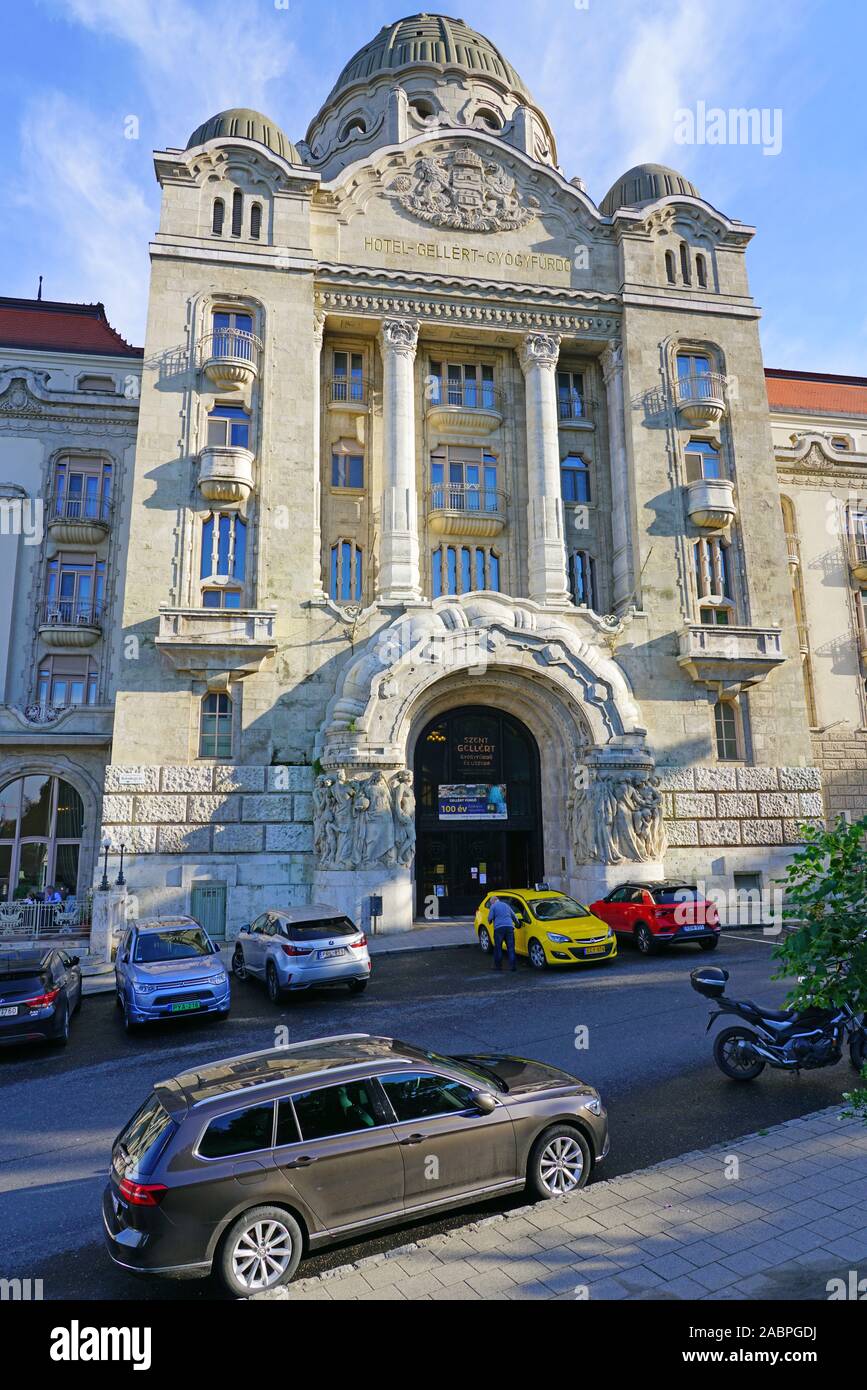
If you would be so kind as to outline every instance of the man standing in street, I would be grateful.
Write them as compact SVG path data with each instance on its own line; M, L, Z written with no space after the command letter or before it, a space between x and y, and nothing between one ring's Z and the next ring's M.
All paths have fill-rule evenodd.
M516 919L514 910L506 903L495 896L489 901L488 920L493 932L494 969L498 971L502 970L502 950L505 943L508 953L509 967L512 972L516 970L515 947L515 929Z

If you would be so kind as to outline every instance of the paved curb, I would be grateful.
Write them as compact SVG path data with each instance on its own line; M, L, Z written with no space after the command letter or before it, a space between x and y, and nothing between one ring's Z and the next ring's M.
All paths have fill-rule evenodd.
M749 1144L761 1155L802 1140L807 1150L815 1139L835 1128L861 1142L857 1162L859 1173L850 1205L859 1215L843 1229L844 1204L826 1205L818 1196L799 1194L826 1217L827 1233L810 1243L799 1240L800 1252L786 1239L794 1225L789 1221L780 1229L771 1229L774 1206L769 1213L751 1204L748 1183L739 1193L738 1202L752 1210L741 1228L732 1227L732 1234L752 1223L769 1225L765 1243L781 1246L775 1261L749 1259L750 1245L763 1243L764 1232L753 1241L733 1242L731 1252L722 1247L712 1251L712 1267L722 1272L709 1278L707 1268L693 1268L673 1249L669 1252L670 1276L652 1274L644 1265L645 1258L627 1263L592 1285L595 1298L725 1298L776 1297L780 1294L756 1292L764 1270L777 1278L790 1268L793 1277L805 1278L811 1270L827 1269L835 1262L841 1269L867 1257L867 1130L862 1121L844 1119L837 1105L701 1150L694 1150L619 1177L594 1182L580 1193L551 1203L533 1204L484 1217L448 1233L426 1237L295 1282L290 1285L251 1296L255 1300L301 1301L314 1299L409 1298L453 1297L574 1298L582 1279L582 1260L587 1269L602 1257L617 1265L617 1248L604 1249L609 1228L589 1233L586 1238L599 1241L599 1250L586 1254L573 1250L576 1237L565 1230L559 1247L571 1250L568 1267L550 1275L550 1283L533 1281L522 1290L479 1292L464 1284L469 1261L483 1253L493 1254L491 1242L485 1240L475 1246L467 1238L502 1228L502 1237L495 1245L507 1260L523 1237L543 1234L553 1226L566 1227L582 1217L590 1227L594 1218L623 1203L637 1203L660 1189L659 1177L681 1167L690 1177L690 1165L707 1164L708 1159L742 1153ZM424 1271L444 1269L448 1245L456 1246L451 1273L459 1266L458 1277L443 1285L433 1277L424 1292L405 1292L410 1280ZM672 1185L672 1202L664 1205L674 1213L688 1209L690 1196ZM488 1261L486 1270L468 1269L477 1281L498 1277L497 1261ZM660 1247L677 1245L677 1230L659 1232ZM702 1245L713 1244L714 1227L700 1230L695 1226ZM732 1273L736 1259L725 1269L726 1254L740 1256L743 1271ZM390 1263L397 1261L392 1278L363 1278L380 1270L390 1273ZM634 1243L640 1239L636 1229L616 1238ZM630 1274L636 1287L631 1290L616 1281L619 1272L628 1283ZM825 1191L826 1176L816 1177L817 1190ZM692 1167L693 1186L697 1186L701 1171ZM345 1279L348 1292L342 1295L336 1282ZM544 1249L553 1253L558 1243L548 1241ZM806 1229L798 1217L796 1234ZM644 1187L641 1181L656 1178ZM664 1267L665 1253L658 1262ZM503 1279L507 1287L514 1281Z

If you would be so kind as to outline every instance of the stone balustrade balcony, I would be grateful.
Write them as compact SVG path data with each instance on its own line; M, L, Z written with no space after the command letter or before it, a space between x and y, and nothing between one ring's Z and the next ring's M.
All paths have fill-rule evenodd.
M260 670L265 659L276 651L277 643L275 632L276 610L181 608L163 607L159 613L159 629L155 644L177 670L200 680L221 673L227 673L235 680Z
M38 627L40 637L46 647L59 650L87 648L95 644L101 636L103 624L103 605L99 603L59 598L44 600L40 607Z
M230 328L224 328L205 335L199 341L199 360L201 368L212 383L221 391L239 391L252 385L259 373L263 345L261 339L249 331Z
M748 688L759 683L786 659L782 651L780 627L755 628L738 626L689 624L680 633L678 663L695 681L719 690L734 691Z
M691 521L698 526L716 529L727 528L736 517L736 508L734 500L734 486L731 480L723 478L701 478L687 485L687 509Z
M254 453L248 449L231 445L208 445L199 453L198 478L199 490L207 500L224 503L243 503L254 487L253 472Z
M723 373L709 372L678 377L675 383L675 400L681 420L691 428L707 428L719 423L726 411L726 379Z

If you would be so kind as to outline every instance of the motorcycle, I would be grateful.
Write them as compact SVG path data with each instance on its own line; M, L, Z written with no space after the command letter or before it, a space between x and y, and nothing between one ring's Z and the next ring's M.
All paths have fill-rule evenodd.
M730 972L719 967L703 967L692 971L689 979L694 990L718 1005L709 1018L707 1032L716 1019L730 1013L744 1020L751 1027L737 1026L723 1029L714 1039L714 1058L721 1071L735 1081L751 1081L758 1077L766 1066L796 1072L836 1065L841 1059L847 1037L851 1064L859 1074L867 1061L867 1026L865 1016L856 1014L848 1003L833 1009L811 1007L801 1011L768 1009L748 999L739 1001L724 994Z

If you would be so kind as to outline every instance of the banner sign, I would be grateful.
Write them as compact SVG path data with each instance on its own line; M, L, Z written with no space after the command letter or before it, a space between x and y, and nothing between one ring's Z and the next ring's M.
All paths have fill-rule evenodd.
M439 819L452 821L463 820L506 820L508 816L505 784L445 784L438 787Z

